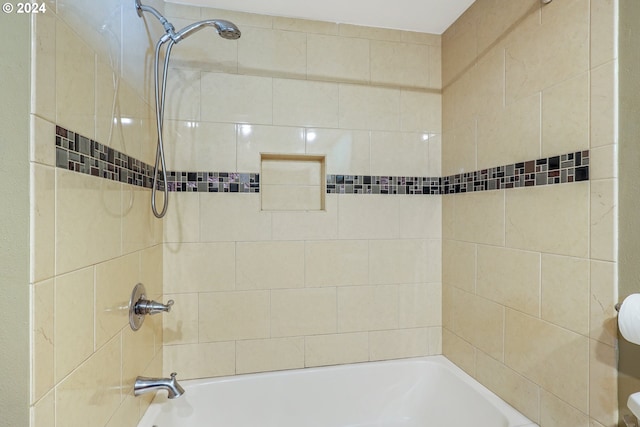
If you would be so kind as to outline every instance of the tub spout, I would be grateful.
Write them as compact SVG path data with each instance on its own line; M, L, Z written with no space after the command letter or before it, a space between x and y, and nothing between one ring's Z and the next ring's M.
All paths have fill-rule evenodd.
M185 391L178 382L176 378L176 372L172 373L170 378L161 378L137 377L134 386L134 395L137 396L162 389L167 390L169 399L173 399L181 396Z

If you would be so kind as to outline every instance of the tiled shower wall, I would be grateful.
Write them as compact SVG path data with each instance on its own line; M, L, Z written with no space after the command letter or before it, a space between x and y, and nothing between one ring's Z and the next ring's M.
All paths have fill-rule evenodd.
M32 16L31 213L32 376L31 426L135 426L150 398L134 398L131 391L136 375L160 375L162 367L161 318L149 318L135 336L128 326L128 300L134 285L143 281L151 297L162 298L162 223L153 218L148 205L148 191L132 186L56 168L55 137L57 124L149 163L153 160L154 129L149 99L150 94L148 60L157 31L147 29L129 0L95 1L60 0L46 2L47 13ZM162 8L163 2L153 2L155 6Z
M617 299L616 184L616 0L556 0L542 7L539 0L507 1L479 0L443 34L443 115L442 174L447 175L542 156L550 156L577 150L591 150L590 182L445 196L443 202L443 351L445 355L541 426L616 426L617 419L614 303Z
M187 378L244 373L441 353L441 195L326 194L325 211L261 211L261 193L172 193L164 226L164 293L177 302L164 324L164 370ZM440 36L178 6L167 3L165 10L177 27L204 18L230 19L241 28L242 38L232 43L204 30L173 49L169 81L166 129L168 170L261 172L260 152L326 155L326 174L348 175L440 176L440 129L441 123Z

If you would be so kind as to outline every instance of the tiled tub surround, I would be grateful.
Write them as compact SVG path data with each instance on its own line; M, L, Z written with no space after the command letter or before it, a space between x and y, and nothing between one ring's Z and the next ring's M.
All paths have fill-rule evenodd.
M451 194L557 184L589 180L589 151L585 150L552 157L526 161L487 169L442 177L347 175L327 174L327 193L348 194L421 194L430 195ZM152 187L153 166L69 130L56 125L56 167L147 188ZM258 173L169 171L167 177L169 192L208 192L257 193L260 188L260 178Z

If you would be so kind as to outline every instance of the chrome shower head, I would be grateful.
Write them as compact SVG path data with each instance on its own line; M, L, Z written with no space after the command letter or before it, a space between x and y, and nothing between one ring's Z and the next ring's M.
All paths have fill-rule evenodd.
M229 21L223 20L212 19L197 22L186 27L176 32L176 36L175 38L176 42L181 40L198 31L206 26L210 26L214 27L219 35L223 38L233 40L240 38L241 33L236 25Z

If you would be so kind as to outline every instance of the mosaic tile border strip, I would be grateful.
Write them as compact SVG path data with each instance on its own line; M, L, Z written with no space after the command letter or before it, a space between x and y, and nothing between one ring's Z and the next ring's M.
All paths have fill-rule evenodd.
M151 188L153 184L153 165L148 164L107 146L59 126L56 126L55 144L56 148L56 166L68 170L147 188ZM182 192L259 192L259 174L227 172L167 172L167 183L169 191ZM159 187L163 189L163 184L159 182Z
M571 153L442 177L347 175L326 175L326 192L332 194L421 194L428 195L451 194L578 182L589 180L589 150L584 150ZM69 130L56 125L56 167L151 189L153 178L153 166ZM169 171L167 175L167 185L170 192L221 192L260 193L260 177L258 173Z

